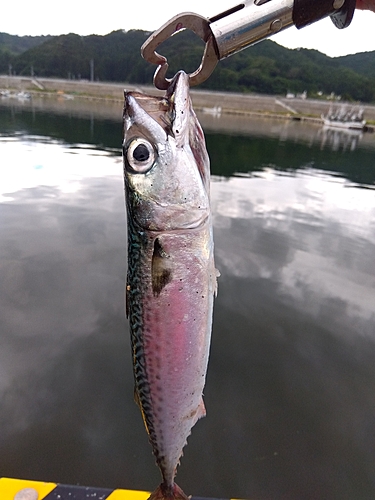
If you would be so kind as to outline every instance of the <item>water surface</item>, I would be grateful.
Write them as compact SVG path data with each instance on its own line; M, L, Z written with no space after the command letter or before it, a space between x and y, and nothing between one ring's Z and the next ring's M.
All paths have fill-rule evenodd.
M373 499L375 494L375 136L331 138L315 125L254 119L220 120L202 115L212 166L212 199L216 261L221 274L214 316L213 339L205 396L207 415L193 430L178 473L178 482L187 493L207 496L264 499ZM126 232L121 155L121 117L70 104L53 110L28 103L7 102L0 105L0 361L0 475L67 483L152 490L160 480L138 409L134 403L128 326L125 319L123 301L126 266Z

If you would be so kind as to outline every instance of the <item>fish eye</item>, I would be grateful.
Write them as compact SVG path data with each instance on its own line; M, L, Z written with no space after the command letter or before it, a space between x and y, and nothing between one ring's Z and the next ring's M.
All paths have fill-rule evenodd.
M129 165L134 172L139 173L145 173L149 171L152 167L154 163L155 159L155 152L153 146L146 140L142 138L137 138L130 142L127 148L126 153L126 158Z

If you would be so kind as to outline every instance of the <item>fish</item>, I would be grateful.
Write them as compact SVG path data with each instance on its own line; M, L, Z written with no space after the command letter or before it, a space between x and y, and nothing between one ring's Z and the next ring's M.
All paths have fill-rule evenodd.
M210 164L203 132L192 106L189 90L189 76L181 70L175 75L164 95L157 97L134 91L125 91L123 122L123 156L128 242L128 261L126 291L126 311L130 329L135 386L134 397L140 408L154 456L162 477L161 485L150 495L150 500L184 500L188 498L174 480L184 447L195 423L206 414L203 396L210 346L214 298L217 288L217 272L214 265L212 219L210 207Z

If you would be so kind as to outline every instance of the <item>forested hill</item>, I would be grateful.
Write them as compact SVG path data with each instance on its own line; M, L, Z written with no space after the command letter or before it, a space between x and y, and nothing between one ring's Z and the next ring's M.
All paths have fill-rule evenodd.
M344 56L336 59L340 64L360 74L368 77L375 78L375 52L366 52L357 54Z
M375 102L375 52L371 52L336 58L331 58L317 51L304 49L295 50L287 49L270 40L266 40L247 49L238 54L220 62L212 76L200 87L218 90L253 92L273 94L298 93L306 90L311 97L320 92L327 94L334 93L348 100L359 100L365 102ZM119 30L104 36L92 35L83 37L75 34L71 34L54 37L14 37L0 32L0 74L6 74L10 70L17 75L29 75L68 78L90 78L90 66L93 60L95 80L150 84L155 68L140 57L140 47L150 33L138 30L125 31ZM192 32L186 31L168 40L157 50L167 56L171 74L182 68L186 71L193 71L199 66L203 50L202 43Z
M10 54L19 54L29 49L42 44L44 42L52 38L51 36L22 36L12 35L5 33L0 32L0 52L6 52Z

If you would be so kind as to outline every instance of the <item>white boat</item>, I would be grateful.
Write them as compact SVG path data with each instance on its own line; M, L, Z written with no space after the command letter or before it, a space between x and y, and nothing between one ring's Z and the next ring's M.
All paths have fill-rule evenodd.
M20 101L27 100L31 99L31 94L27 92L23 91L21 91L16 94L17 99L22 100Z
M213 107L203 107L201 110L202 112L206 114L210 114L217 117L220 117L222 109L221 107L217 106Z
M366 120L363 119L364 110L361 108L357 110L352 109L348 109L344 106L340 108L335 110L330 109L327 115L321 115L322 120L325 127L330 128L335 128L351 130L363 130L366 124Z

